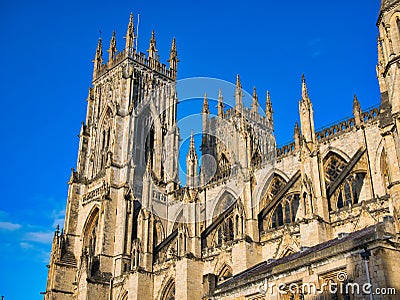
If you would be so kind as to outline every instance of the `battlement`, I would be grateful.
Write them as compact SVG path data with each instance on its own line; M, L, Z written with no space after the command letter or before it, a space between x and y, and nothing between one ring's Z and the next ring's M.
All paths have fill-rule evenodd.
M156 59L146 57L146 54L141 52L136 52L136 49L132 48L126 48L115 55L113 60L109 61L106 63L101 65L99 69L95 73L94 80L100 77L116 66L126 59L130 59L137 63L154 71L172 80L176 80L176 71L168 67Z
M322 143L330 140L344 133L349 131L355 127L355 117L349 117L342 120L334 123L323 127L316 132L315 135L318 141L318 142ZM295 146L295 142L290 142L276 149L276 154L277 158L281 158L290 155L295 152L296 148ZM379 114L379 106L371 107L366 111L362 113L362 121L366 124L372 122L378 118Z

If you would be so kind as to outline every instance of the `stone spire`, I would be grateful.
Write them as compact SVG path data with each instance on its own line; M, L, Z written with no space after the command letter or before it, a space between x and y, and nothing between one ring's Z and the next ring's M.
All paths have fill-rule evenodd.
M134 34L134 26L133 15L131 12L130 16L130 20L128 26L126 35L125 40L126 38L126 43L125 47L126 49L130 49L134 48L135 35Z
M177 56L176 40L177 39L173 38L170 53L170 57L168 61L170 65L169 69L173 72L173 76L176 80L177 64L179 61L178 57Z
M114 59L117 52L116 43L116 33L117 32L113 31L112 36L110 40L110 45L108 50L107 51L109 54L108 63L111 63Z
M258 109L259 105L257 91L256 92L256 87L254 87L253 90L252 100L251 107L251 111L254 113L258 113Z
M305 100L309 99L308 91L306 83L305 75L303 73L302 75L302 99Z
M207 93L204 94L203 106L202 113L204 114L208 114L210 113L209 108Z
M361 124L363 120L362 116L362 112L361 107L356 94L354 95L353 104L353 112L355 120L355 124L357 128L360 127Z
M198 159L195 147L194 135L193 130L191 133L189 150L188 151L186 158L187 172L186 170L187 176L186 183L189 188L193 188L197 186L198 174Z
M266 98L266 109L265 113L271 127L273 128L273 112L271 98L270 93L271 92L267 91Z
M308 91L304 74L302 76L302 98L299 104L299 108L301 127L301 131L306 142L307 143L315 143L315 132L314 125L313 110L311 101L308 94Z
M242 112L243 110L243 100L242 87L239 74L238 76L237 74L236 81L236 89L235 93L236 111L238 112Z
M223 101L222 91L223 90L219 89L218 102L217 106L218 110L218 116L221 118L223 118L224 114L224 106L225 108Z
M97 46L96 51L95 57L93 61L94 65L94 68L93 77L95 77L96 72L99 70L103 62L103 58L102 57L103 53L102 48L102 39L103 38L99 37Z
M149 49L147 50L148 54L148 57L153 59L157 59L157 54L158 50L156 48L156 42L154 30L153 29L152 34L150 41Z
M296 121L294 129L294 136L295 146L295 150L301 149L300 148L300 128L298 122Z

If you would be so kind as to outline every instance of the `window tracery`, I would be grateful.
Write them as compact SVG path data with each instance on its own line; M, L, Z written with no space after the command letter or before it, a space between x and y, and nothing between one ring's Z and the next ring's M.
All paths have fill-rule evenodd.
M336 180L345 168L347 164L347 163L343 158L338 155L334 153L330 153L330 154L324 163L325 179L327 188Z
M175 300L175 282L173 281L171 281L166 288L164 294L162 298L164 300Z
M224 266L220 272L217 277L217 282L219 283L226 280L227 279L231 277L232 277L232 270L229 266L225 265Z
M339 209L345 207L350 207L358 203L361 190L364 182L365 174L363 173L356 173L356 174L349 176L339 188L336 192L336 208Z
M299 206L300 194L292 194L285 197L276 207L272 214L271 219L270 228L277 228L284 225L284 224L288 224L292 223L296 221L296 216Z

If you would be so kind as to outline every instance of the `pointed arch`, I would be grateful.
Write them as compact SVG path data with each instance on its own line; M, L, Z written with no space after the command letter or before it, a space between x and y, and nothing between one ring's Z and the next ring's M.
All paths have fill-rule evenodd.
M233 276L233 272L231 267L227 264L225 263L216 274L217 274L217 283L223 282L224 281L232 277Z
M258 179L252 196L254 205L259 207L258 211L261 211L262 207L263 207L267 204L262 202L264 199L263 198L266 194L272 179L276 175L277 175L283 178L285 182L288 182L290 178L282 171L278 169L274 168L266 172L262 170L261 169L262 174L259 179Z
M340 175L347 165L348 161L347 159L347 161L339 154L331 150L328 153L323 159L323 166L324 170L326 187L329 188L329 187Z
M159 298L161 300L175 300L175 282L173 278L170 278L167 282L167 283L162 290L161 295Z
M274 172L264 186L264 191L261 197L259 204L259 211L260 211L267 206L282 188L287 184L287 180L277 172Z
M95 255L97 249L96 249L98 238L98 233L99 229L98 229L100 214L100 209L97 205L93 207L89 213L84 225L82 233L83 245L84 249L88 249L87 250L90 255Z
M218 197L216 198L218 199L215 203L215 205L212 212L212 220L215 221L218 217L219 216L226 211L232 208L233 210L233 206L237 201L238 197L237 197L232 193L226 189L225 189L222 194Z

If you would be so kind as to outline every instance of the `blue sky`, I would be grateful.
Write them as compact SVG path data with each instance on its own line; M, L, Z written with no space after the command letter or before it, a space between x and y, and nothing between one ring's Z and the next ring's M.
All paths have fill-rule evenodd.
M156 33L157 45L162 62L168 58L172 37L176 37L179 57L179 79L198 76L211 77L233 82L237 73L241 75L243 88L251 92L253 86L257 86L260 102L264 107L266 90L270 90L275 114L275 131L278 144L284 144L292 139L294 122L298 119L298 103L301 93L301 74L305 73L315 112L315 123L317 128L351 115L353 94L357 94L363 109L379 103L379 93L375 73L377 32L375 25L380 1L291 1L267 1L263 0L237 1L220 0L188 1L76 1L20 1L2 0L0 4L0 29L2 44L0 48L1 66L0 78L2 113L1 121L2 192L0 204L0 238L2 242L0 249L0 295L5 295L5 299L41 299L39 292L45 290L50 243L56 223L62 224L70 168L75 166L76 162L80 122L85 119L87 90L90 85L95 49L100 29L106 48L113 29L117 31L118 49L122 51L129 13L140 14L139 50L146 51L152 28ZM193 108L200 109L200 103ZM218 96L209 94L210 98Z

